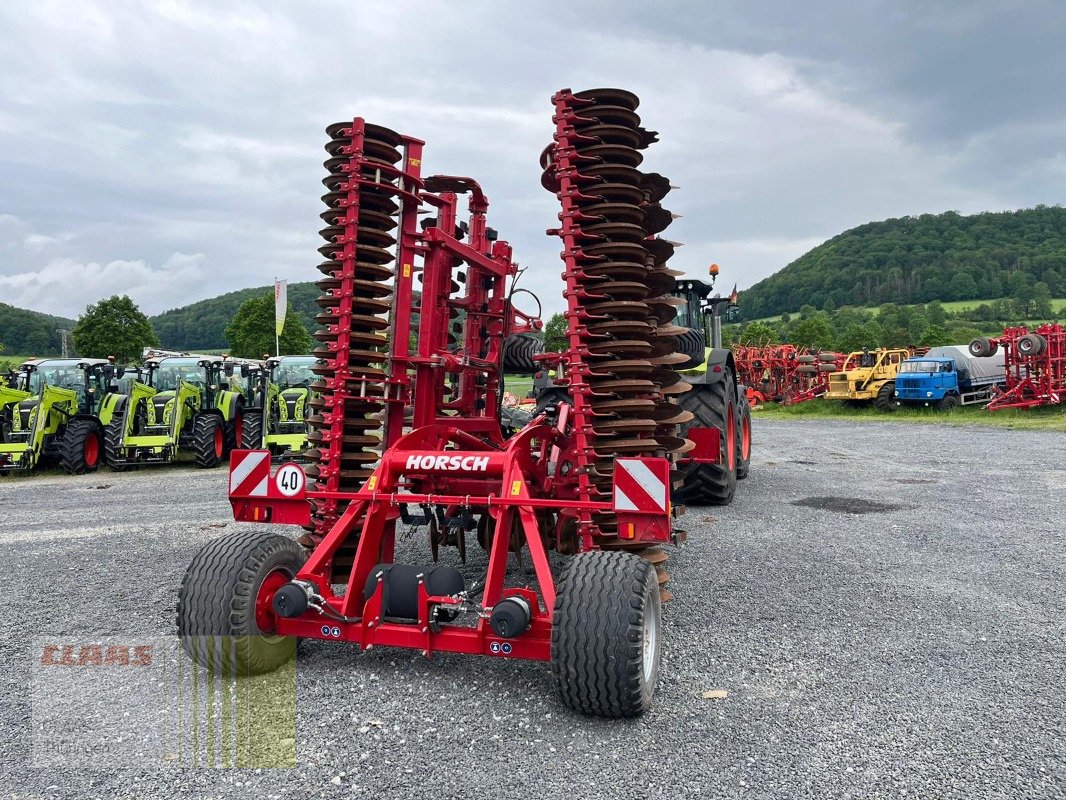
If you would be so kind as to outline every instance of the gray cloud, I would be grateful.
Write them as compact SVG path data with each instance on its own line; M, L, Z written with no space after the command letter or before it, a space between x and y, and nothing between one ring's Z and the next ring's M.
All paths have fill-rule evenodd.
M542 233L556 223L556 202L540 188L537 155L551 134L549 97L561 86L622 85L641 94L644 122L662 134L645 161L683 187L667 199L680 218L668 235L684 242L676 266L701 273L712 260L723 265L723 283L749 285L843 228L890 216L952 208L963 212L1059 202L1066 161L1062 145L1066 116L1060 86L1066 62L1060 47L1066 14L1055 2L879 2L800 4L782 2L558 3L300 2L45 2L0 5L0 300L71 316L109 292L127 291L150 312L282 276L298 281L316 278L324 126L357 114L426 140L426 170L476 176L492 199L491 224L515 245L517 259L530 268L522 283L540 293L548 310L559 308L559 244Z

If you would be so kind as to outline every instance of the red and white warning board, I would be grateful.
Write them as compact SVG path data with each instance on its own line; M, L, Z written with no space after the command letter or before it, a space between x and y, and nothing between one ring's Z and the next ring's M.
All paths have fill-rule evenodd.
M627 511L643 513L669 513L669 462L663 459L618 458L615 463L614 484L614 508L618 511Z
M230 496L243 497L267 496L270 482L270 468L271 464L269 451L261 450L234 450L231 454L229 492Z
M672 529L670 513L670 462L662 458L617 458L614 469L613 505L618 521L618 535L625 539L665 542L670 540Z

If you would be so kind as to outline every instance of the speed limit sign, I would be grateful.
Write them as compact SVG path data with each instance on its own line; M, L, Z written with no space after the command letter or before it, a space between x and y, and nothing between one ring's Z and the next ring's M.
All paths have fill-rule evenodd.
M288 464L282 466L277 472L274 479L277 490L284 496L292 497L297 495L303 490L306 481L304 472L299 466L292 464Z

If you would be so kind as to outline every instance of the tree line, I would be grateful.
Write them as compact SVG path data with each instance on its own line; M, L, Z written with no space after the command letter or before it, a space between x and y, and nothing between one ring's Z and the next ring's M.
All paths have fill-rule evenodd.
M1012 212L988 212L967 216L952 212L903 217L865 224L834 237L742 293L742 315L750 320L794 312L805 305L816 307L875 306L888 302L910 305L978 299L1010 297L1022 303L1035 302L1035 296L1066 297L1066 208L1059 206L1039 206ZM1026 317L1047 316L1029 311L1019 316Z

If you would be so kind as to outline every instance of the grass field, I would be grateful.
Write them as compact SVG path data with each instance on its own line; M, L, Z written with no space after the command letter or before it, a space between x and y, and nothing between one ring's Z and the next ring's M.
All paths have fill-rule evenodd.
M996 299L978 299L971 300L943 302L939 304L950 314L973 309L983 304L992 304ZM1066 306L1066 297L1051 299L1053 311L1056 314ZM768 322L779 320L781 315L761 318L754 320L745 320L746 323L755 321ZM879 313L880 306L870 306L861 308L876 317ZM1047 321L1045 320L1029 320L1027 324ZM792 316L799 314L798 310L788 313Z
M838 402L823 400L815 400L791 406L765 405L755 410L756 418L779 419L818 418L837 418L855 421L861 419L875 423L879 421L897 421L956 426L974 425L1033 430L1045 430L1066 432L1066 404L1023 411L1017 410L987 411L979 406L960 407L948 412L944 412L929 408L902 408L890 413L882 412L871 407L853 408Z

